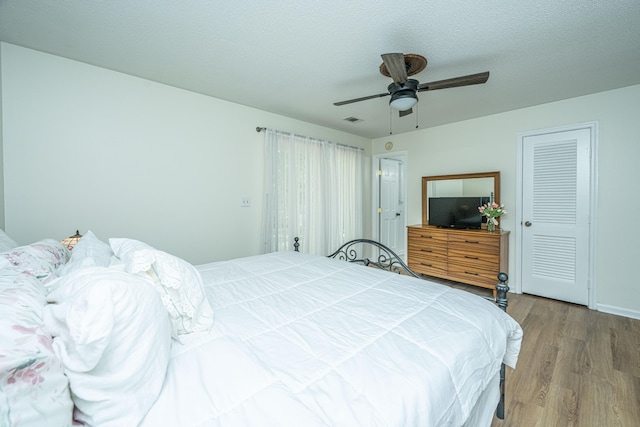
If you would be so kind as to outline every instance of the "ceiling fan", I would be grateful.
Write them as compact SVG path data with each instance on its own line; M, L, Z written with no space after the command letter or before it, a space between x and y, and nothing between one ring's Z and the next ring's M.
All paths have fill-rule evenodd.
M489 71L420 84L417 80L407 78L426 69L427 61L425 57L415 54L389 53L382 55L383 62L380 66L381 74L392 78L393 82L387 88L388 92L353 99L334 103L334 105L339 106L380 97L391 96L389 104L393 108L399 111L400 118L412 113L412 108L418 101L417 92L480 84L485 83L489 77Z

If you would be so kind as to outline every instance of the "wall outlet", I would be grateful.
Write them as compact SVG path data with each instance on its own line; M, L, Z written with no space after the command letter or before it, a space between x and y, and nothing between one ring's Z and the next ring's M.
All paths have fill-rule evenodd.
M241 207L250 207L251 205L251 198L246 196L241 198Z

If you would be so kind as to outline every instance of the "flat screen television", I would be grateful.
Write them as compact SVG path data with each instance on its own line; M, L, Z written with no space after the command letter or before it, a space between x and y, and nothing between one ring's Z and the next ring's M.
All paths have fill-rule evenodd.
M429 197L428 216L429 225L449 228L472 229L480 229L483 222L487 222L480 213L477 207L489 202L489 197Z

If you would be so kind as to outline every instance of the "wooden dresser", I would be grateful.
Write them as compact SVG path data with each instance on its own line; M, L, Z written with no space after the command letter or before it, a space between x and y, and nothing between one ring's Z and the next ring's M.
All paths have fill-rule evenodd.
M500 271L508 274L508 241L509 231L496 230L493 234L483 230L465 230L440 228L427 225L414 225L408 227L408 265L415 272L431 276L491 289L496 293L494 285L498 282L497 275Z

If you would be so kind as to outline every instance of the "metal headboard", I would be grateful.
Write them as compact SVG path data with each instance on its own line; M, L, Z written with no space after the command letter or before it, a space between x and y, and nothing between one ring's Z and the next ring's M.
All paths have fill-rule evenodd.
M382 243L367 239L354 239L342 245L333 253L327 256L330 258L334 258L350 262L363 264L365 266L370 266L400 274L405 273L417 278L421 278L417 273L413 272L395 252ZM367 244L372 246L375 253L377 250L377 256L373 259L367 258L357 252L360 244Z
M370 266L400 274L405 273L417 278L421 278L421 276L411 270L395 252L382 243L367 239L355 239L345 243L334 252L326 257L361 264L365 266ZM365 248L358 246L363 244L370 245L378 252L376 259L366 258L357 250ZM299 237L294 237L294 251L299 252Z

